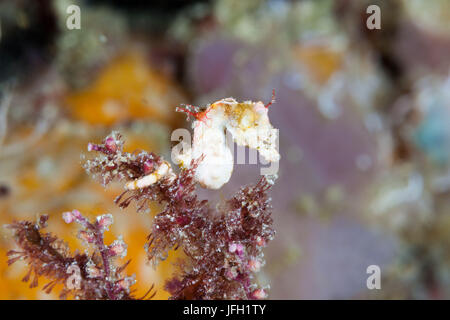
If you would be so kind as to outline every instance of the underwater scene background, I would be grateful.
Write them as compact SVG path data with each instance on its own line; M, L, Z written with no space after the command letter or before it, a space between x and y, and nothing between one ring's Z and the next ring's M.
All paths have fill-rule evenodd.
M258 282L270 285L268 299L450 299L450 2L446 0L335 0L215 0L128 1L0 0L0 225L49 214L49 230L67 241L70 248L84 250L73 227L61 220L61 213L75 208L91 216L110 212L114 217L111 233L122 236L128 246L128 274L136 274L136 292L143 295L153 283L157 291L154 299L168 299L163 282L172 274L179 252L174 251L155 269L148 265L144 247L153 216L163 208L155 202L149 213L138 214L133 206L122 210L113 203L123 187L115 183L105 189L87 175L82 165L88 142L99 141L113 130L119 130L126 142L125 151L148 150L171 159L171 133L178 128L191 128L184 115L174 111L181 104L204 105L225 98L270 102L273 88L276 102L270 107L271 124L279 130L279 177L271 192L275 237L265 250L266 265L260 270ZM21 260L8 268L6 252L15 247L7 228L0 229L0 299L57 299L57 290L49 294L22 281L28 267ZM218 191L198 189L201 198L218 203L244 185L257 180L261 164L236 164L231 181ZM369 5L376 5L380 11L380 28L368 28ZM370 266L379 267L381 288L369 289ZM70 28L74 14L66 9L73 4L80 8L80 28ZM113 236L107 233L105 241L112 241Z

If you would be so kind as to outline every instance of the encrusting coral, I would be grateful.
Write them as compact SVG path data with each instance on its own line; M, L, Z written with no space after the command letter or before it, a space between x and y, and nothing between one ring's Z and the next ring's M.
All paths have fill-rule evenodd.
M184 257L178 261L176 274L166 281L165 289L170 293L172 299L261 299L267 297L267 288L259 287L254 276L265 263L262 250L275 234L272 224L270 199L267 195L277 176L264 176L254 185L243 187L230 199L212 209L206 200L200 200L194 192L197 184L215 189L227 182L231 172L217 184L210 185L204 181L215 181L207 176L214 171L201 169L203 163L210 155L207 148L199 151L195 141L200 129L203 135L217 134L208 132L214 129L224 135L224 129L234 130L233 137L237 143L256 148L270 161L278 161L279 155L274 144L273 131L267 116L268 107L261 102L237 103L232 97L218 101L207 108L210 119L197 117L194 127L194 156L189 157L189 163L183 163L179 172L175 173L170 164L158 155L143 151L123 152L124 143L120 134L115 132L105 138L101 144L88 144L88 151L98 152L98 156L85 162L84 167L89 174L100 181L105 186L114 181L124 181L125 191L114 200L122 209L135 202L138 211L148 211L151 202L156 201L165 205L164 210L156 215L147 241L146 248L149 260L155 264L167 257L170 250L181 250ZM46 216L37 225L26 221L13 223L10 227L14 230L17 243L22 251L9 251L10 263L24 258L37 277L43 275L53 280L44 287L50 289L58 282L66 284L60 296L65 297L71 292L78 299L133 299L130 287L134 282L132 277L120 276L126 266L115 267L112 258L126 253L126 247L122 240L117 240L110 245L104 245L103 232L112 222L112 215L102 215L92 224L75 210L62 215L66 222L76 221L83 227L78 236L94 246L94 253L90 255L77 253L72 257L59 239L39 231L45 226ZM80 289L70 290L66 283L70 274L65 270L74 263L81 269ZM256 142L248 140L246 134L255 128L258 132ZM32 286L38 285L34 280ZM199 176L199 170L204 170Z

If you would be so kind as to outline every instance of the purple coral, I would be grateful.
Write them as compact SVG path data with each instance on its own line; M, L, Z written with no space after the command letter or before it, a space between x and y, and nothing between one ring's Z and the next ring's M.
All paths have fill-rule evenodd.
M170 249L181 249L186 258L178 260L178 270L172 278L166 281L165 289L170 293L172 299L261 299L267 297L267 291L256 284L255 275L264 264L262 249L274 236L272 225L270 200L267 194L273 183L264 175L256 185L244 187L230 199L221 204L213 211L206 200L199 200L195 192L197 183L194 177L200 159L192 161L190 166L181 170L177 175L171 171L171 175L159 177L154 183L141 188L129 188L116 198L115 202L123 209L134 201L139 211L148 209L150 200L165 204L164 210L155 216L146 247L149 259L154 263L166 258ZM49 293L58 282L65 285L59 297L64 298L70 294L79 299L135 299L130 288L135 278L121 275L128 263L120 267L115 266L113 258L126 255L126 246L121 238L108 245L104 243L103 234L113 222L113 217L109 214L98 216L92 223L76 210L61 215L66 223L76 222L82 227L77 236L95 248L92 254L71 254L66 244L49 233L42 233L48 217L43 215L36 224L27 221L15 222L9 226L14 232L16 242L22 251L8 251L9 265L22 258L31 267L23 280L28 281L34 272L31 288L37 286L37 278L42 275L53 280L43 287ZM84 163L86 171L106 185L114 180L125 181L135 181L155 172L159 166L168 164L160 156L142 151L130 153L124 152L120 134L114 132L100 144L88 144L88 150L99 152L99 156ZM78 269L76 287L71 280L74 267Z
M77 210L63 213L63 218L66 223L77 222L83 227L79 232L79 237L94 246L92 254L71 253L66 243L49 233L44 233L43 229L47 226L48 215L42 215L36 223L25 221L15 222L7 226L13 230L15 239L21 251L11 250L7 253L9 266L19 260L24 260L29 266L29 270L22 281L28 282L33 275L33 279L30 284L30 288L38 287L38 277L43 276L52 280L42 287L49 294L57 284L63 284L63 288L60 294L60 298L66 298L70 295L77 299L129 300L134 298L130 288L134 281L134 277L121 275L130 261L121 266L116 266L114 259L118 254L115 250L115 243L109 246L104 243L103 234L106 229L102 218L109 219L107 215L101 216L94 222L90 222Z
M267 194L272 184L265 176L255 185L242 188L234 197L223 203L215 210L211 209L207 200L199 200L195 194L196 182L194 178L196 164L194 161L189 168L182 169L175 179L162 179L151 185L144 188L126 191L116 198L116 203L124 209L134 200L139 211L148 209L150 200L165 204L164 210L155 217L146 247L149 259L155 263L166 258L170 249L181 249L187 258L178 261L178 272L167 282L165 287L171 294L173 299L258 299L267 297L266 290L257 286L254 275L264 264L262 249L274 236L272 225L270 201ZM156 167L163 162L161 157L144 152L134 153L123 152L123 143L115 132L100 145L93 145L88 149L100 152L100 156L85 163L86 172L98 177L103 184L107 184L113 180L122 180L139 179L149 173L148 167ZM113 138L117 147L113 152L105 143Z

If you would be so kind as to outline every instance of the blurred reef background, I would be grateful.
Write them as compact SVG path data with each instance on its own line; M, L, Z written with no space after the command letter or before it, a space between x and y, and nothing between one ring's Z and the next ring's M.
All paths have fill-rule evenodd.
M136 214L133 208L120 210L112 202L121 189L119 185L104 189L88 177L81 166L87 143L100 140L113 130L120 130L126 141L127 151L138 149L150 150L170 158L172 130L191 126L174 108L182 103L202 105L230 96L239 100L270 101L272 89L276 91L276 102L270 109L271 122L280 132L280 163L279 178L272 191L276 237L267 249L267 264L263 269L260 282L270 284L269 299L450 299L450 2L446 0L334 0L170 0L136 1L0 0L0 224L10 223L14 219L33 218L44 212L52 216L49 229L69 242L72 249L81 248L73 229L63 223L60 213L74 209L93 215L110 212L114 215L113 235L121 234L128 245L129 273L136 273L138 296L155 283L158 290L156 298L165 300L169 295L161 287L171 272L174 253L156 270L148 266L143 248L153 214L160 209L156 204L150 214ZM57 293L49 295L20 281L25 274L25 265L7 268L6 253L11 246L7 229L0 230L0 299L54 299ZM259 165L236 165L232 180L218 192L199 190L202 196L219 201L243 185L258 181ZM381 30L368 30L366 8L372 4L381 7ZM81 30L66 28L67 6L77 4L81 10ZM367 290L368 265L378 265L381 269L381 290Z

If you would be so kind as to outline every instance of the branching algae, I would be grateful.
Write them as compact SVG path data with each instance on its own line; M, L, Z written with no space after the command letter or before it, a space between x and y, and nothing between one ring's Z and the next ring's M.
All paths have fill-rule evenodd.
M145 247L149 260L155 264L166 258L170 250L181 250L184 257L177 262L177 270L165 284L165 288L171 295L171 299L262 299L267 297L267 287L258 286L255 275L265 263L262 250L274 236L268 192L276 179L276 175L264 176L255 184L241 188L234 196L213 209L206 200L199 200L195 192L197 184L210 189L219 189L229 180L233 169L233 156L225 142L225 128L229 131L237 144L257 149L266 160L276 163L280 158L276 144L276 131L269 122L268 111L274 100L266 106L261 102L238 102L231 97L217 101L202 110L197 107L187 106L176 108L195 117L193 124L194 134L192 147L174 160L180 167L179 173L175 172L168 161L151 152L137 151L130 153L123 151L124 142L119 132L113 132L99 144L89 143L88 151L96 153L96 157L86 161L83 166L87 172L105 186L114 181L123 182L125 191L114 200L122 209L134 202L138 211L147 211L152 200L164 204L164 209L155 216ZM126 265L118 266L114 257L126 256L126 246L121 238L108 245L104 243L103 234L113 222L113 215L102 215L91 223L78 210L62 213L65 223L78 222L81 228L77 236L91 246L91 253L71 253L66 244L49 233L44 233L48 216L42 215L36 224L28 221L15 222L9 226L14 232L16 242L20 249L8 251L9 265L22 258L29 266L29 271L23 280L28 282L33 275L30 287L37 287L39 275L51 279L43 288L49 293L56 284L62 284L61 298L71 296L77 299L137 299L131 288L135 281L133 277L125 274ZM152 297L152 287L145 296L140 298Z

